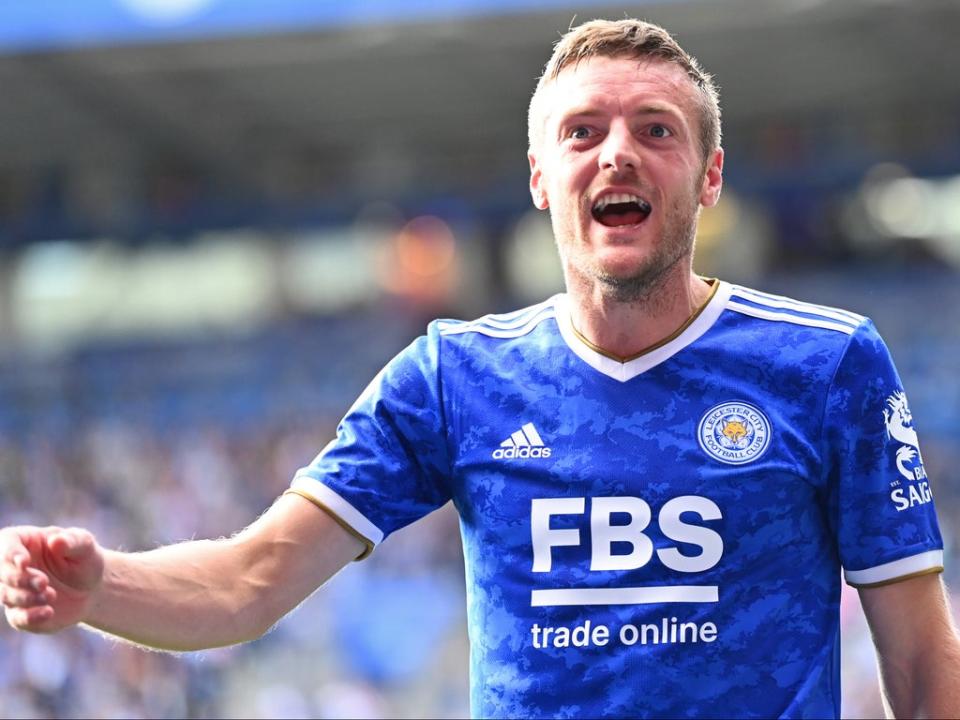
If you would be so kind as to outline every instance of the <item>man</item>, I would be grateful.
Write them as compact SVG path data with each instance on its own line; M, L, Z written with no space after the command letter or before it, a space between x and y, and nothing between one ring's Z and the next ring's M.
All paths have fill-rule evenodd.
M960 716L960 648L939 577L943 548L905 396L885 348L868 320L852 313L788 300L698 277L691 268L698 209L718 202L723 168L717 95L709 76L660 27L624 20L581 24L560 41L532 100L530 114L530 187L536 207L550 210L568 293L518 312L466 322L438 322L385 368L346 415L336 438L262 517L232 539L183 543L136 555L102 550L88 532L76 529L10 527L2 532L0 577L8 622L20 629L46 633L80 622L148 646L183 651L255 639L346 563L369 553L388 534L452 500L460 513L467 568L473 712L479 716L698 716L827 717L839 714L838 645L840 570L859 588L878 651L886 701L897 716Z

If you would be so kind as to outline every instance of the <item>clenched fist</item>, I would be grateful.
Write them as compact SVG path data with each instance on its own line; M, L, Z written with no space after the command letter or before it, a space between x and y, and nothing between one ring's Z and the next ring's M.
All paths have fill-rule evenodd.
M19 526L0 529L0 596L8 623L18 630L45 633L54 632L82 621L88 611L94 594L102 580L104 564L103 552L90 531L73 528Z

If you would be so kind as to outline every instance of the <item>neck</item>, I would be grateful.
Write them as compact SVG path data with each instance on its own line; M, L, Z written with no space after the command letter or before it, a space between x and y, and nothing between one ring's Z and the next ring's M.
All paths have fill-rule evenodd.
M641 354L681 331L706 304L714 291L716 286L693 274L688 264L678 262L676 271L667 273L660 282L642 297L625 302L614 299L594 282L588 287L577 287L577 283L568 283L571 318L575 330L595 349L622 362Z

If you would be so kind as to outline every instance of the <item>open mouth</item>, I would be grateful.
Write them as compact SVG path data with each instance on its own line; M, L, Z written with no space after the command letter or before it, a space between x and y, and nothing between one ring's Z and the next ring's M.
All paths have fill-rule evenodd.
M636 195L628 194L611 194L598 199L592 209L592 214L595 220L608 227L618 227L638 224L644 221L651 213L652 207L648 201Z

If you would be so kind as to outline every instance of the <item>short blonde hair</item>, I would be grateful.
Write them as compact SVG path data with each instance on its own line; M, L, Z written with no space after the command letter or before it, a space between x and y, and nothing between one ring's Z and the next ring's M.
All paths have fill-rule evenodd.
M531 148L535 148L542 134L545 119L541 101L544 87L556 79L565 68L592 57L630 58L640 60L655 59L676 64L681 67L697 89L697 104L700 117L699 139L705 161L711 152L720 147L721 133L719 94L711 76L702 69L696 59L683 50L670 34L660 26L636 19L612 20L593 20L570 29L557 43L532 96L528 114L528 139Z

